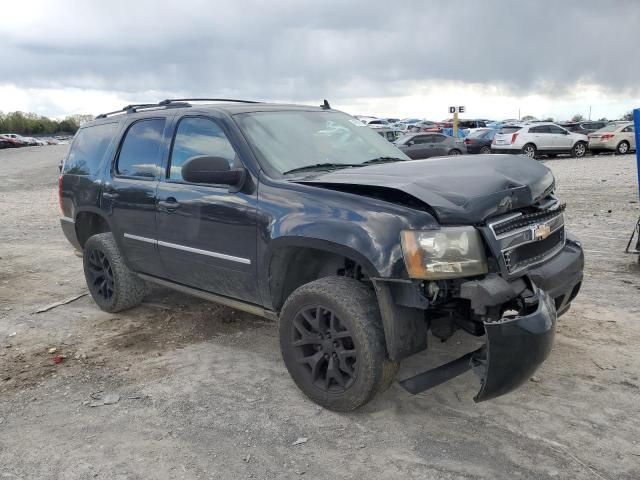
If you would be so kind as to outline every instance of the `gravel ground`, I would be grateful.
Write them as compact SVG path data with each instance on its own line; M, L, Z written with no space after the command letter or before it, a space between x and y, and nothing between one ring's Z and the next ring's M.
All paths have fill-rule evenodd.
M640 479L640 355L637 346L640 342L640 270L635 257L622 253L638 213L635 161L633 155L546 161L558 178L558 195L568 203L568 224L583 241L587 257L586 276L582 291L570 312L561 318L553 353L531 382L510 395L477 405L471 400L479 385L471 373L413 398L395 386L358 412L340 415L315 406L296 389L280 359L275 325L262 319L165 290L154 290L141 307L114 315L99 311L88 296L36 315L37 308L86 292L80 262L60 232L56 194L56 166L66 149L66 145L0 151L0 200L3 210L0 228L0 478L123 479L267 478L502 479ZM469 338L457 333L446 345L433 341L428 352L404 361L400 376L407 376L470 349ZM67 357L57 366L52 359L58 353ZM293 445L302 436L308 442Z

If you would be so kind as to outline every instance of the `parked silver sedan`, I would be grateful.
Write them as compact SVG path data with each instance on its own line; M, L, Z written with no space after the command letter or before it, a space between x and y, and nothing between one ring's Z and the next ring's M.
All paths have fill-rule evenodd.
M413 159L423 159L437 156L458 155L466 153L466 147L462 141L449 136L438 133L418 133L405 135L396 140L395 145L408 156Z
M594 155L604 151L612 151L622 155L636 149L636 141L633 121L625 123L612 123L588 135L589 141L589 149Z

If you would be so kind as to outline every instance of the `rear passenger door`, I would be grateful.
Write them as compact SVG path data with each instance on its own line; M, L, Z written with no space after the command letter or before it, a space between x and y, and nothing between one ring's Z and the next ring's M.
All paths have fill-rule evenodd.
M553 139L548 125L540 125L540 126L529 127L529 133L532 141L536 146L538 150L549 150L553 149Z
M231 191L227 185L191 184L181 177L181 167L190 158L197 156L213 156L228 159L232 169L243 165L230 141L223 119L213 116L184 116L177 122L165 180L159 183L157 198L158 248L169 279L175 282L206 291L256 304L261 304L257 287L256 260L257 236L256 225L257 190L250 180L240 192Z
M447 142L447 136L439 134L434 134L429 137L431 137L431 141L429 145L431 152L430 156L443 156L448 154L449 148L449 142Z
M113 161L108 179L103 185L101 203L102 209L110 215L116 239L120 244L130 267L136 271L158 276L163 276L162 264L159 259L156 244L156 209L155 204L156 190L162 170L162 158L166 151L165 136L165 118L148 118L132 122L127 127Z

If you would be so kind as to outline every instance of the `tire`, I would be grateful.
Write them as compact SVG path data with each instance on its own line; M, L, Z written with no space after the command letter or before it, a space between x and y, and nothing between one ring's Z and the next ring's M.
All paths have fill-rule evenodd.
M537 154L537 150L535 145L531 143L527 143L529 144L525 144L522 148L522 154L530 158L534 158L535 159Z
M584 142L576 142L576 144L572 147L571 152L571 157L576 158L581 158L585 156L587 149L587 144Z
M319 279L299 287L287 299L281 312L279 324L280 345L284 362L292 378L300 390L317 404L334 411L351 411L369 402L376 394L389 386L400 365L387 359L384 335L376 298L372 290L356 280L344 277L332 276Z
M490 154L491 152L491 148L487 146L483 146L480 150L479 154Z
M118 312L139 305L147 292L146 283L128 269L114 239L112 233L108 232L95 235L89 238L84 246L83 259L83 265L87 286L95 303L103 310L109 312Z
M448 152L449 157L450 156L454 156L461 155L461 151L457 149L453 149Z
M616 149L616 153L622 155L629 153L630 149L630 143L625 140L622 141L617 144Z

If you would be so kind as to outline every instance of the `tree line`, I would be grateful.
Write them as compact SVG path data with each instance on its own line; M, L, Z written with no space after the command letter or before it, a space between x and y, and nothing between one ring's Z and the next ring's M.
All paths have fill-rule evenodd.
M41 135L62 133L73 134L77 131L80 125L95 118L91 115L82 115L80 114L69 116L62 120L57 120L53 119L33 113L28 113L18 111L6 113L0 112L0 133L14 133L22 135Z

